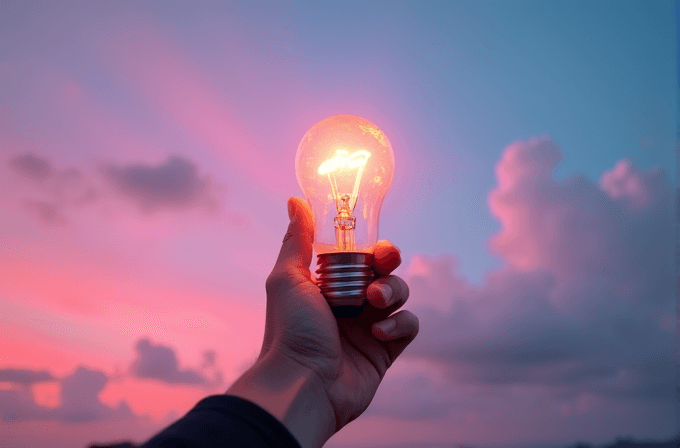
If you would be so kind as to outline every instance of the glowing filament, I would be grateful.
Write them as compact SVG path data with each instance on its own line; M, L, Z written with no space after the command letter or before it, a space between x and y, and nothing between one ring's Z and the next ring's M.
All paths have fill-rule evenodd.
M358 168L352 193L349 199L349 203L345 202L349 207L351 212L355 207L358 197L358 191L363 171L368 159L371 155L367 150L359 150L350 155L348 150L338 149L335 156L321 164L318 170L319 175L327 174L330 183L333 196L336 203L336 208L340 213L341 205L341 198L338 192L336 179L334 173L338 170L343 168L347 169Z

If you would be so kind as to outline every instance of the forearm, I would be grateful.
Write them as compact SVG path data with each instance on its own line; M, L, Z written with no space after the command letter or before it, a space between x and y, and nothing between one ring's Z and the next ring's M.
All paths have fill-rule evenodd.
M274 360L270 355L258 361L231 385L226 394L234 395L255 403L283 423L298 441L303 448L319 448L335 433L335 414L326 396L320 378L311 371L290 360Z

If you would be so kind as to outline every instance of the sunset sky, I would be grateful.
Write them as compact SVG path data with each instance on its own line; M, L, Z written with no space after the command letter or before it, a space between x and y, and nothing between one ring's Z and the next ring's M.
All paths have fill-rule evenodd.
M676 308L675 225L677 76L676 3L671 1L523 2L348 1L340 2L17 2L0 0L0 446L53 448L128 440L141 442L183 414L204 396L221 393L257 358L264 333L265 281L276 259L288 222L286 198L303 195L295 178L294 157L301 138L316 122L335 114L355 114L374 122L389 138L395 154L395 175L380 216L380 236L401 248L403 263L396 273L406 279L412 292L406 307L420 318L420 334L388 372L370 408L326 443L331 448L561 447L579 441L602 444L621 436L662 439L676 434Z

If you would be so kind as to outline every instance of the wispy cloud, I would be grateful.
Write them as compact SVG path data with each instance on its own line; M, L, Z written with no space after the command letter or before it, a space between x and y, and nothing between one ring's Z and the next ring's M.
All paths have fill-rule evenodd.
M165 162L155 165L140 163L123 165L105 164L98 169L104 182L95 183L91 178L93 173L84 173L82 169L71 167L60 170L54 167L52 161L45 157L39 157L31 152L12 156L7 162L7 166L24 181L13 183L9 187L15 189L19 206L47 225L62 225L67 223L69 213L87 204L101 201L112 194L133 203L145 214L160 210L168 210L177 213L200 207L207 213L213 215L221 208L219 201L215 196L215 189L208 175L199 176L199 167L193 162L180 156L169 156Z
M7 162L7 166L32 185L15 184L17 197L22 197L20 204L25 210L34 215L41 221L48 225L64 225L67 221L66 212L98 199L100 193L91 181L84 176L78 169L71 167L61 170L56 169L49 159L28 152L13 156Z
M9 160L8 165L17 172L31 179L38 181L43 181L51 175L53 170L51 164L45 159L38 157L31 153L19 155L13 157Z
M102 167L102 172L118 192L127 198L137 203L142 210L149 211L166 208L188 208L200 204L216 206L217 202L211 195L209 178L199 178L197 166L185 158L174 156L168 158L166 162L156 166L152 166L141 164L132 164L121 167L109 166Z

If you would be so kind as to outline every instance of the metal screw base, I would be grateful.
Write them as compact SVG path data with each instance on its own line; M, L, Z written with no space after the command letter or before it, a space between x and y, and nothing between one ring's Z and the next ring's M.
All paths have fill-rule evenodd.
M350 252L335 252L318 255L317 283L336 317L349 318L358 317L367 303L366 294L366 289L373 279L374 275L372 266L373 262L373 255L368 253Z

